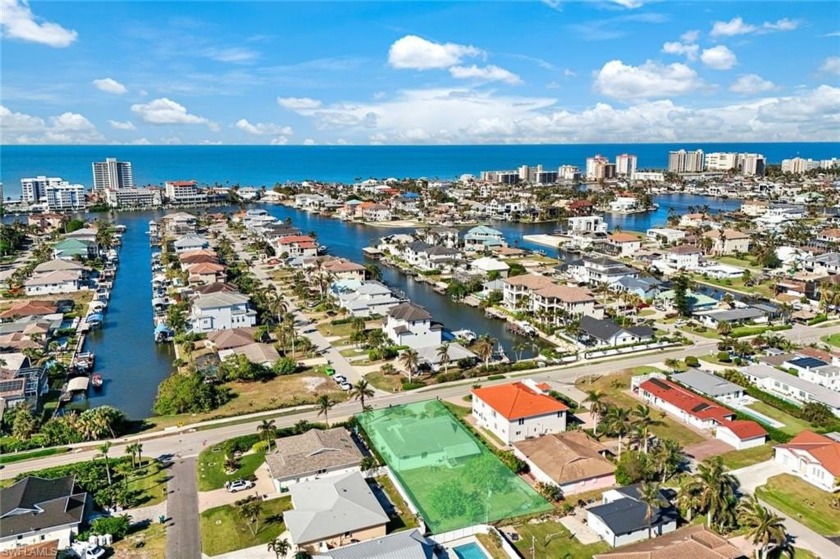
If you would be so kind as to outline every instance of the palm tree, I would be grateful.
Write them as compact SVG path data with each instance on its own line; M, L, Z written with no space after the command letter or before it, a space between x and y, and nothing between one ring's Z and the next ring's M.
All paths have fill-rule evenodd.
M741 500L737 508L740 525L748 527L746 535L758 549L758 559L766 559L773 549L788 547L788 537L783 518L770 511L758 501L754 495L750 495Z
M612 433L618 436L619 447L618 448L618 458L621 458L623 443L623 437L629 432L631 425L630 411L625 408L619 407L611 407L607 413L605 420L608 430Z
M495 341L485 334L485 335L480 336L475 345L475 350L477 354L483 361L485 370L489 367L489 360L493 353L495 345Z
M439 361L444 367L445 375L448 371L448 366L451 361L451 357L449 356L449 352L450 342L444 342L437 348L437 357Z
M652 519L654 510L659 508L660 500L660 489L659 485L655 483L643 482L639 487L639 494L641 502L645 503L646 509L645 519L648 525L648 538L650 539L652 536L651 532L652 528Z
M351 393L355 399L360 401L362 411L365 411L365 398L371 398L376 394L366 379L362 378L353 386Z
M419 356L416 350L412 349L407 349L399 357L400 364L404 366L408 373L409 378L408 379L410 384L412 381L412 376L419 364Z
M261 434L263 439L268 443L268 449L270 450L271 446L271 442L274 436L275 432L275 420L271 419L272 420L262 420L260 424L257 427L257 432Z
M685 489L696 493L699 499L700 509L707 512L707 526L711 527L715 525L719 527L725 524L732 516L736 501L735 490L737 486L737 480L729 473L720 455L701 462L693 480Z
M291 546L286 538L279 538L279 537L272 541L267 544L267 550L275 553L276 559L280 559L281 556L285 558L287 554L291 549Z
M104 460L106 468L106 473L109 487L112 483L110 469L108 458L108 454L110 450L111 446L111 442L107 442L103 444L98 446L97 448L101 456Z
M131 463L133 468L136 468L136 461L138 457L139 453L138 448L140 446L139 443L134 443L126 446L125 449L125 453L131 457Z
M322 414L325 418L325 423L327 427L329 427L328 412L335 406L336 402L331 399L327 393L318 397L316 401L316 405L318 406L318 414L319 418Z
M652 417L650 407L641 403L633 410L633 423L639 430L643 440L643 453L648 454L648 446L650 435L649 436L650 427L661 424L662 422Z
M588 402L594 425L593 433L597 436L598 424L599 419L607 409L607 404L603 399L604 395L603 392L596 390L591 390L587 392L587 396L583 402L586 403Z
M663 483L678 472L685 460L685 456L682 447L676 441L669 439L662 439L656 446L655 450L652 454L654 463L657 469L662 475L661 482Z

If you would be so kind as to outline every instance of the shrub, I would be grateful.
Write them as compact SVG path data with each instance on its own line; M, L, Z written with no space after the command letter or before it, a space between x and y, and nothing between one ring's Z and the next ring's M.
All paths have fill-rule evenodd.
M95 535L100 535L109 534L113 535L115 539L121 539L125 537L128 532L130 525L130 519L129 515L118 515L120 516L102 517L97 518L92 522L90 532Z
M402 391L407 391L417 389L425 386L425 383L421 381L413 381L411 382L404 382L402 386Z
M731 357L729 353L725 351L720 351L717 355L717 359L724 363L728 363L732 361Z
M501 374L495 374L487 377L487 380L501 380L506 378L505 375Z
M616 481L621 485L630 485L645 480L648 474L647 466L645 456L639 452L627 451L622 454L615 472Z
M517 474L527 473L529 471L529 467L527 463L520 459L511 451L504 451L498 454L499 459L509 468Z
M295 373L297 369L297 363L294 358L290 357L283 357L273 364L272 368L275 373L279 375L286 375Z
M549 483L538 482L535 487L538 493L550 502L555 502L562 499L562 491L557 485Z
M268 448L269 442L264 440L260 440L252 445L251 448L252 452L259 453L266 452Z
M687 356L684 360L685 364L689 367L698 367L699 365L699 361L697 357L695 356Z
M564 394L554 390L550 390L548 393L551 397L565 404L569 407L571 412L573 412L578 408L578 403L574 400Z

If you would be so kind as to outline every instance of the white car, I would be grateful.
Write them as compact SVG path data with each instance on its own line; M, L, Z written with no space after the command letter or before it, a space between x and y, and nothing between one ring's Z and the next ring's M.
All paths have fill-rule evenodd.
M228 492L234 493L254 487L254 482L247 480L239 479L228 483L226 486Z
M102 547L84 542L74 542L71 546L71 550L75 555L81 559L101 559L107 554L106 550Z
M347 383L347 379L345 376L341 375L334 375L333 378L335 382L339 384L346 383Z
M340 388L345 391L349 391L353 389L353 387L350 383L346 382L343 382L339 384Z

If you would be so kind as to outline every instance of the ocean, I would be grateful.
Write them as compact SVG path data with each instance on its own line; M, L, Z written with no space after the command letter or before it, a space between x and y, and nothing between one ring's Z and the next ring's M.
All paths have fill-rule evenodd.
M828 143L736 143L517 145L440 146L99 146L0 146L0 179L4 186L4 196L18 199L20 192L20 179L37 175L57 176L73 183L92 185L91 163L113 157L132 163L137 186L159 185L166 180L195 180L203 184L254 186L270 186L287 181L316 180L335 182L351 182L357 179L420 177L451 179L466 173L477 174L484 170L514 169L521 165L542 165L549 169L566 163L584 168L586 158L598 154L614 159L617 154L629 153L637 155L639 170L666 167L669 150L700 148L707 152L728 151L763 153L770 163L780 163L782 159L799 156L821 160L840 156L840 142Z

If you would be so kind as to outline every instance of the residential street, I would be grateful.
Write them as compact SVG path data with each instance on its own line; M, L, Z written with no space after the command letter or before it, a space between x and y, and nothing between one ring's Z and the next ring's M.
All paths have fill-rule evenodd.
M198 559L202 558L196 475L196 458L177 459L171 468L172 476L168 483L167 514L168 520L166 550L166 559Z

